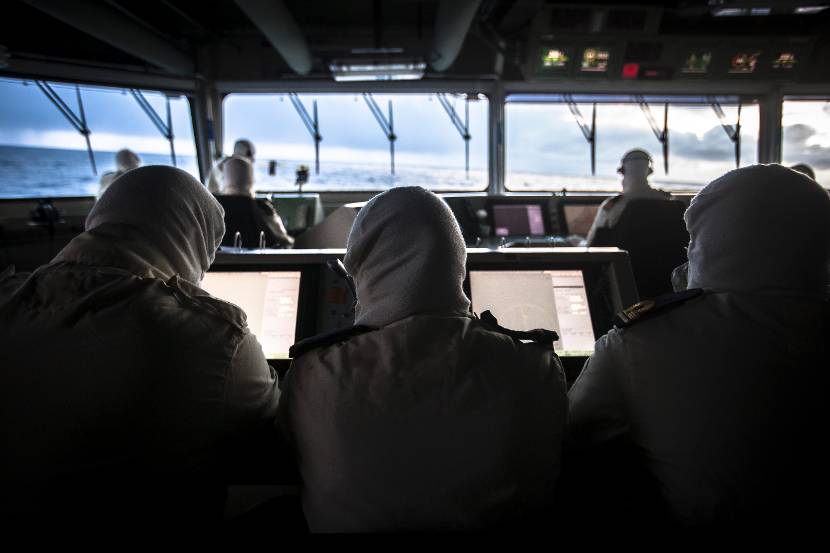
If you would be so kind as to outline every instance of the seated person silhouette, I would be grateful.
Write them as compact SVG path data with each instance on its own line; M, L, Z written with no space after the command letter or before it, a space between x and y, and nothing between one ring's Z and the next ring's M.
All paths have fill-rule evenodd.
M514 334L470 313L470 303L464 292L466 249L459 225L445 201L420 187L400 187L375 196L358 213L348 239L345 267L353 276L357 296L355 328L302 341L292 348L293 363L283 383L277 422L295 447L303 481L303 507L312 532L349 532L483 528L534 512L552 499L566 415L564 374L548 333L547 343L524 343Z
M254 198L253 181L253 165L244 158L231 157L224 163L224 175L225 183L224 194L215 196L225 211L225 220L226 232L222 242L222 246L235 246L236 232L241 236L241 246L247 248L260 248L260 234L263 233L265 248L291 247L295 240L288 234L282 221L270 200Z
M199 286L214 257L224 231L221 207L200 183L185 171L165 166L146 166L124 173L105 192L89 213L85 229L48 264L29 274L4 273L0 278L0 381L2 391L4 451L0 505L6 520L101 521L121 525L219 520L223 515L227 461L246 456L240 448L226 446L234 436L272 426L279 394L276 377L238 307L212 297Z
M221 159L212 167L207 180L206 185L209 191L214 195L221 194L225 187L225 163L232 158L242 158L248 161L253 165L255 161L256 150L253 143L250 140L242 138L237 140L234 145L233 152L230 156L226 156Z
M672 292L671 273L674 268L686 261L685 249L690 239L682 218L686 207L682 202L671 200L667 193L651 188L646 177L653 172L651 156L641 150L632 150L623 157L619 171L623 176L623 193L602 203L588 237L587 246L615 246L628 251L640 297L649 298Z
M826 434L828 367L828 262L830 258L830 197L814 180L780 165L757 165L731 171L703 188L694 198L684 217L691 237L686 277L674 279L683 290L658 301L643 301L617 315L614 329L598 340L595 349L569 393L568 451L596 451L614 441L625 442L654 481L672 522L686 525L723 525L728 528L773 529L793 524L808 529L825 523L824 503L828 490ZM590 494L591 477L576 496L590 496L593 504L606 505L609 499ZM618 466L617 460L606 456L595 475ZM787 221L787 234L769 221Z
M790 168L803 174L816 181L816 176L814 170L810 165L804 163L800 163L792 166Z

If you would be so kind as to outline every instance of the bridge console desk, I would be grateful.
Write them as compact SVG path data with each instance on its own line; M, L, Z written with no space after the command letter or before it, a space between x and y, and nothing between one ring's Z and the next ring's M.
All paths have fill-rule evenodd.
M566 367L569 383L573 380L592 351L595 340L611 329L613 314L639 300L627 253L616 248L543 248L499 249L469 248L464 289L476 314L489 309L503 326L519 330L546 328L556 330L561 338L553 345ZM290 363L288 350L293 343L313 335L351 326L354 320L354 299L345 280L327 267L327 261L344 257L345 249L322 250L262 250L220 251L201 285L210 293L238 305L246 312L251 330L258 338L269 361L284 375Z

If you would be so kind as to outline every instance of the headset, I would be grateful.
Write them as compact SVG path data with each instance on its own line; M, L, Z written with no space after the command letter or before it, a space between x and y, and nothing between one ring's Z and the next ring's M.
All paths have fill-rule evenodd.
M632 149L625 153L625 154L621 160L621 164L617 169L617 173L624 175L624 164L629 161L642 160L648 160L648 175L653 174L653 160L650 154L644 150L640 149Z

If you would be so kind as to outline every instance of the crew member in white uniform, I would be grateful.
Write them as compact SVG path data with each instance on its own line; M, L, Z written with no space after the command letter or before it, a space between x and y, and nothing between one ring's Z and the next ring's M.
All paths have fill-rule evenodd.
M649 473L655 478L674 520L684 524L780 524L799 520L809 527L809 517L824 517L823 503L827 496L827 457L826 453L828 352L828 261L830 257L830 197L814 180L780 165L758 165L731 171L703 188L692 201L684 217L691 237L688 253L688 290L642 302L618 315L617 328L601 338L570 392L569 446L578 451L619 440L634 445Z
M607 199L601 204L585 242L590 246L594 239L597 229L613 227L619 220L629 201L639 199L668 199L672 197L668 193L652 188L648 181L648 176L653 173L653 161L651 157L646 151L639 149L632 149L623 156L617 172L623 176L622 183L622 193Z
M122 149L117 152L115 156L116 166L116 171L110 171L102 174L96 199L100 197L114 180L128 171L141 166L141 158L134 152L128 149Z
M476 528L526 515L549 502L559 469L561 440L566 420L565 381L561 365L550 344L524 343L475 318L463 290L466 248L458 225L446 202L420 187L399 187L376 196L359 212L349 235L345 265L357 285L356 328L294 346L294 363L286 376L277 419L296 449L303 482L303 507L312 532L374 531Z
M254 202L254 207L260 217L257 222L265 225L266 235L266 245L273 246L291 247L294 243L294 238L289 235L281 218L270 200L265 198L256 199L254 188L254 169L252 164L243 157L230 157L224 165L224 175L225 183L223 195L238 196L249 198Z
M225 193L224 190L225 181L224 176L224 167L227 160L233 157L239 157L244 159L253 165L255 161L255 148L252 142L247 139L240 139L235 142L232 155L224 157L218 162L214 166L210 171L206 185L209 191L213 194L220 194Z

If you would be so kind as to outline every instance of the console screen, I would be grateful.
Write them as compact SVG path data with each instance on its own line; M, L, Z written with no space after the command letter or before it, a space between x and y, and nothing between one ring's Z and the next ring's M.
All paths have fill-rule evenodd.
M583 55L580 70L584 72L605 72L608 70L608 66L610 54L608 50L599 48L587 48L583 51Z
M545 236L545 230L543 210L541 204L526 204L507 203L492 205L494 231L496 236Z
M595 339L583 273L579 270L541 270L485 271L472 270L470 274L471 297L474 311L478 314L489 309L503 327L518 330L529 330L541 328L557 331L560 338L554 345L555 352L563 356L586 356L593 353Z
M732 57L729 72L732 73L740 73L747 74L752 73L755 71L760 52L741 52L736 54Z
M583 236L587 236L592 226L599 208L601 204L566 204L563 207L568 233Z
M201 284L201 288L218 298L239 306L246 314L249 328L256 336L267 359L287 359L290 346L294 344L297 324L298 303L301 275L300 271L272 271L270 272L207 272Z
M554 70L566 68L569 61L569 56L565 50L557 48L546 48L542 50L542 68L548 70Z

